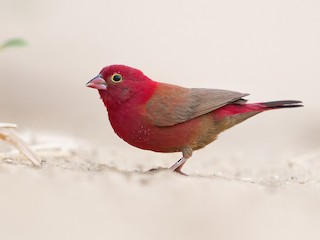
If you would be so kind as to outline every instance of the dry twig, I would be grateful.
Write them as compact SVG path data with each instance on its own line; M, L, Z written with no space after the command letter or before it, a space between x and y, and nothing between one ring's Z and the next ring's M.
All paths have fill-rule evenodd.
M38 167L41 166L41 162L38 157L18 135L15 131L15 128L17 128L17 124L5 123L0 123L0 140L2 140L6 141L10 143L15 147L23 154L32 162L34 166Z

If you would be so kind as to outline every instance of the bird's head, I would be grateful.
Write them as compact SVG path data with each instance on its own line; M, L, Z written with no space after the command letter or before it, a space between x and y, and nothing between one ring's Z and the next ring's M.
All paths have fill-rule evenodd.
M139 70L128 66L120 65L111 65L103 68L98 75L87 83L86 86L93 88L98 89L102 99L108 106L116 104L120 104L128 100L133 98L133 96L137 95L137 100L146 97L153 89L155 83L146 76Z

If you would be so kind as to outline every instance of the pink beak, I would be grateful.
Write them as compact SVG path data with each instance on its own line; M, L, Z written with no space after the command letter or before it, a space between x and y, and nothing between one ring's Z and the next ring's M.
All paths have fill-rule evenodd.
M92 88L94 88L100 90L105 90L107 89L107 85L105 80L103 79L101 74L100 74L94 78L87 83L86 86Z

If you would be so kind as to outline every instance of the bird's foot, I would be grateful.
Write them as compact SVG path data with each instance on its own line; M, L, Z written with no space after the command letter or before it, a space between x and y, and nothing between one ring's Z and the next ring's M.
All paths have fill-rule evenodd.
M188 175L182 172L181 169L181 168L174 169L168 168L164 168L160 167L158 168L153 168L147 171L147 173L154 174L152 173L165 172L163 171L174 172L180 174L184 176L188 176Z
M184 176L189 176L183 172L182 172L180 168L177 169L173 171Z

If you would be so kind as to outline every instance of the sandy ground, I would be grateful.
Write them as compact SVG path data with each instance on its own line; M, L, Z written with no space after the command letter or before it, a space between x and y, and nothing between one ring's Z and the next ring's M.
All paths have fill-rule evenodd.
M18 132L43 160L43 166L39 169L34 168L8 144L0 141L0 239L10 240L31 239L256 239L320 239L320 126L319 80L320 76L320 2L316 0L226 1L153 1L135 0L103 1L99 0L39 1L2 0L0 11L0 42L15 37L23 37L29 44L25 47L0 51L0 122L18 123ZM216 142L195 153L184 169L189 178L162 170L147 174L150 168L166 168L180 158L180 154L162 154L139 150L128 145L115 135L108 121L105 109L96 91L83 86L107 64L122 63L141 69L154 80L191 87L221 88L250 93L250 102L289 99L303 100L305 108L274 111L256 116L222 134Z
M100 154L97 149L91 148L86 143L68 139L50 140L46 137L47 144L35 148L43 161L41 169L35 169L23 156L12 158L9 153L0 164L0 181L2 192L0 208L1 239L213 239L316 239L320 237L319 226L320 148L284 163L251 165L246 161L239 159L239 154L223 163L216 161L203 161L188 168L190 176L186 177L163 169L150 173L146 172L155 162L163 166L171 164L154 155L151 163L144 158L151 157L142 153L130 158L141 158L140 163L131 159L131 163L121 163L122 156L117 164L109 157L122 149L113 148ZM130 154L122 153L128 159ZM63 140L65 144L59 145Z

